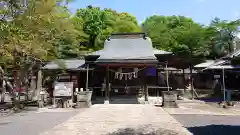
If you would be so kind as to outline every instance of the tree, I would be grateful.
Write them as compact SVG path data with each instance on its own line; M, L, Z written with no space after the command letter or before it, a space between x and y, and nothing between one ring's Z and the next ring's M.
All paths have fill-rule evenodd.
M235 41L237 37L235 36L238 34L239 30L238 28L240 24L240 21L238 20L231 21L221 20L219 18L215 18L211 23L209 27L212 31L212 41L214 42L213 49L213 54L217 56L218 57L220 57L232 52L233 52L234 48L234 41Z
M138 27L137 19L133 16L127 13L119 13L111 9L101 9L98 7L87 6L89 7L82 9L78 9L76 15L74 16L75 20L78 20L78 22L83 22L83 32L87 34L89 39L88 41L90 46L88 46L89 49L93 49L95 48L99 49L103 47L103 44L105 40L111 33L116 32L137 32L141 30L139 26Z
M3 16L8 16L11 20L3 18L0 25L1 30L0 33L0 47L1 55L0 59L1 61L0 65L6 69L11 65L11 67L15 73L15 78L16 90L25 85L27 90L28 79L31 77L32 68L37 65L38 67L42 62L58 58L69 56L73 56L75 57L78 53L78 44L76 38L76 32L75 27L70 20L70 15L67 9L64 5L58 4L59 0L47 0L49 1L41 0L28 0L28 6L23 6L19 5L18 1L10 0L6 1L8 7L2 12L7 14ZM68 52L65 50L68 49Z
M113 32L118 32L122 33L127 32L140 32L141 30L137 22L137 21L136 17L133 16L127 13L123 13L125 12L117 14L116 19L116 21L114 25Z
M205 28L197 23L195 23L192 19L181 16L159 16L155 15L146 19L142 26L144 31L148 33L152 40L154 47L161 49L172 51L172 52L180 54L182 56L186 55L186 53L188 57L190 52L191 52L193 56L207 56L206 52L207 52L204 40Z
M102 33L103 29L107 28L106 27L106 23L107 16L100 8L96 7L89 6L85 9L78 9L76 13L76 17L78 17L82 19L84 23L83 24L83 29L85 33L89 35L89 41L90 47L94 47L95 45L96 40L98 36Z

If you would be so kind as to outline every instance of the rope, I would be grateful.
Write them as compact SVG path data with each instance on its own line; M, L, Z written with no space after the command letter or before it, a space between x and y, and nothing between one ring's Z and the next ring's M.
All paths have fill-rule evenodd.
M146 67L143 68L138 70L139 71L133 72L128 72L124 73L116 71L109 69L109 71L116 73L125 74L129 74L139 72L145 69Z
M115 73L115 79L120 79L121 81L124 77L125 80L129 80L127 79L131 80L133 78L137 78L138 76L138 72L140 72L140 71L145 69L145 67L139 70L138 68L134 68L134 72L129 72L125 73L127 72L123 73L122 70L120 71L115 71L110 69L108 70ZM123 68L119 68L121 69Z

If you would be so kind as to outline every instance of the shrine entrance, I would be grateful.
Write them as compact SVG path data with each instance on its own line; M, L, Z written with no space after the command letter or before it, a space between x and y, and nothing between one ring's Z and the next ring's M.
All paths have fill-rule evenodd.
M118 68L110 68L109 70L110 74L109 72L110 91L111 90L110 94L113 96L119 97L120 96L138 96L139 92L140 93L144 86L144 78L143 80L144 74L144 67L120 67Z

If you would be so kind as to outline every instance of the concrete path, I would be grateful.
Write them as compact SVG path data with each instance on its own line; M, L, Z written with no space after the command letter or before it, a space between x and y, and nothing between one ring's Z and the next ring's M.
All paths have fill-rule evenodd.
M70 118L74 116L80 112L75 110L69 111L58 109L53 112L53 110L48 110L42 111L45 109L33 109L35 110L28 111L24 111L20 113L13 114L9 116L5 117L0 117L0 135L38 135L45 131L52 129L54 127L60 123L67 121Z
M95 105L71 118L65 122L53 128L40 135L125 135L142 134L161 135L159 134L168 135L190 135L191 133L186 130L183 126L165 111L162 108L149 105L142 105L138 104L134 105L133 104L129 105L123 105L119 104L119 105L115 104L115 105L109 104L111 105Z

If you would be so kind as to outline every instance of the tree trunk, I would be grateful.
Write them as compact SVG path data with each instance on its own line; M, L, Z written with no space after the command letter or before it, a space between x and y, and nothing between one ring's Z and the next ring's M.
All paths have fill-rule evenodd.
M32 100L34 100L34 98L36 95L35 91L36 91L37 88L36 87L37 83L36 85L36 77L37 76L33 75L31 77L30 85L30 89L32 93L31 97L29 98Z
M17 93L17 97L14 97L14 101L13 101L16 108L18 109L22 108L20 106L20 99L19 92L21 91L19 91L21 87L20 72L22 71L14 71L14 76L15 90Z
M97 36L98 35L90 35L89 39L89 43L91 47L95 47L95 43Z
M43 103L41 101L40 96L40 92L42 89L42 72L40 68L37 75L37 89L35 94L37 98L39 105L40 106L44 106L42 105Z
M5 83L6 84L5 80L2 78L2 85L1 98L1 103L4 103L5 101L5 97L6 87Z

